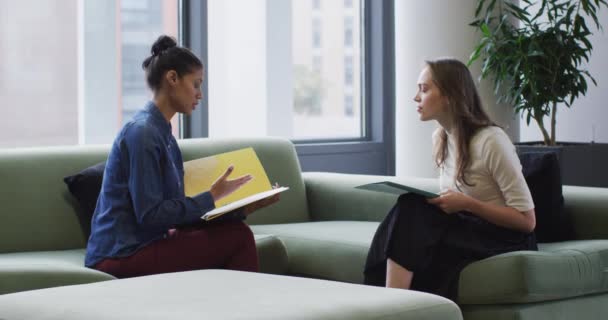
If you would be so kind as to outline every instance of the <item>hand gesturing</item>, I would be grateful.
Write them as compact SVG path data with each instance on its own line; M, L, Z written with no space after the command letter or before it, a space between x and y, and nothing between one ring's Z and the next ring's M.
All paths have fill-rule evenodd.
M234 166L231 165L212 185L210 189L210 192L215 202L229 195L251 180L252 176L248 174L231 180L227 179L234 169Z

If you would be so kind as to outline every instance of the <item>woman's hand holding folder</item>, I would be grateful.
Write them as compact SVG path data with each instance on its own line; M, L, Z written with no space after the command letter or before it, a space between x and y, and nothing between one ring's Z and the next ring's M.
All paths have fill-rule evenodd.
M260 209L271 205L279 201L280 199L280 193L278 193L274 195L274 196L257 201L245 206L243 209L243 214L248 215ZM278 183L274 183L276 184L272 188L275 189L279 187Z

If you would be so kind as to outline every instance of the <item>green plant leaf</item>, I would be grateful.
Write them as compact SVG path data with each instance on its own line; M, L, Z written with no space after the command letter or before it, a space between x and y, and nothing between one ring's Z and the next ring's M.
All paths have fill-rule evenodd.
M476 7L475 12L475 17L478 17L480 13L483 8L483 6L485 2L485 0L479 0Z
M534 50L532 51L527 54L529 57L538 56L543 56L544 52L542 51L536 50Z
M489 37L491 37L491 33L488 24L484 23L483 22L480 26L480 28L484 36Z
M528 12L520 8L519 6L509 2L505 2L505 5L514 16L518 19L529 24L530 23L529 14Z
M606 0L519 0L520 7L510 0L478 0L475 19L470 25L481 31L482 36L469 57L469 65L474 61L480 60L482 67L480 78L492 77L496 100L509 103L515 112L520 113L529 124L530 120L540 121L551 114L552 106L563 103L567 107L571 107L579 97L585 95L589 79L596 85L596 81L587 70L581 69L581 64L589 61L593 47L589 37L591 33L586 19L590 19L596 23L596 27L601 30L601 26L597 20L597 11L602 7L607 7ZM548 131L542 131L545 138ZM550 143L550 138L545 139Z
M544 14L545 10L547 6L547 0L542 0L541 2L541 6L538 11L536 15L532 17L531 21L535 21ZM529 3L529 7L530 7L537 3L535 2L533 3Z

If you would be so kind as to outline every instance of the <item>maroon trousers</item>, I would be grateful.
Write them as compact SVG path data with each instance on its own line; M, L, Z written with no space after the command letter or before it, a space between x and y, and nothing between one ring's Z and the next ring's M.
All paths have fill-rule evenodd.
M167 237L152 243L142 248L132 255L127 257L104 259L93 267L98 270L122 278L183 271L216 268L258 272L258 260L254 237L249 227L242 221L232 222L221 222L175 229L170 230Z

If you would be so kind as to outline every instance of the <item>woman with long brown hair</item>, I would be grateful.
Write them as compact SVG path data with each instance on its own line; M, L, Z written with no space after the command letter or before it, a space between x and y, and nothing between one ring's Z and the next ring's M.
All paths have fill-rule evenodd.
M402 195L377 230L369 252L365 269L365 284L417 290L438 294L456 300L460 271L469 263L498 254L518 250L536 250L534 204L522 172L521 164L511 141L504 131L493 123L483 109L474 81L467 67L460 61L453 59L440 59L427 62L418 79L418 91L414 99L421 121L436 120L440 126L433 134L433 140L435 161L439 169L440 197L429 199L413 194Z

